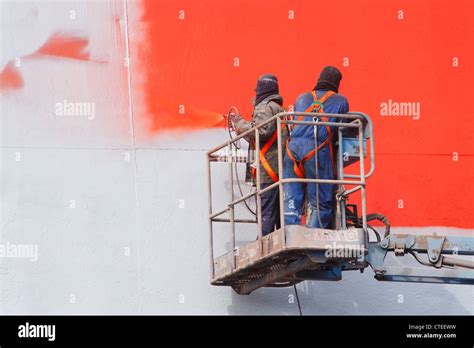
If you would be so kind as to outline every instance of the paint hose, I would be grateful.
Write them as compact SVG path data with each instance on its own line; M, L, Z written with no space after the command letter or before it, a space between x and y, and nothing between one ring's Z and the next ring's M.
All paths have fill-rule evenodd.
M239 115L239 110L235 107L231 107L229 110L227 115L223 115L223 118L227 118L227 128L230 140L234 138L233 132L235 132L235 126L231 120L231 119L230 115L235 114ZM240 198L244 196L243 190L241 186L240 179L238 174L237 163L234 163L234 171L240 195ZM252 215L256 216L256 211L252 210L247 201L243 201L243 202L247 209ZM241 148L240 141L232 143L232 144L237 151Z
M390 233L390 227L391 229L390 223L387 217L379 213L371 213L373 214L368 214L366 218L367 220L367 222L375 220L381 221L385 226L385 231L384 238L388 236ZM359 218L362 220L362 217Z

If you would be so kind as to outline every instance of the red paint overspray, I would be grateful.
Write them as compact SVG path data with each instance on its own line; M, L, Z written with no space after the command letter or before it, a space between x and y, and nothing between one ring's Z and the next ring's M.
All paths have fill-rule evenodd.
M13 62L9 62L5 67L0 73L0 91L13 90L22 88L24 83L21 74L15 66Z
M76 35L58 32L52 35L33 55L46 55L67 58L82 60L89 60L90 57L88 49L89 40L87 38Z
M376 0L352 1L217 1L162 0L142 2L146 35L138 53L146 82L143 90L153 131L176 127L197 129L218 125L216 116L235 104L248 119L252 108L251 101L256 78L267 71L278 75L285 105L293 104L299 94L312 88L322 66L330 64L340 67L344 76L340 92L349 98L351 110L361 110L371 115L375 125L377 171L370 180L368 194L369 210L385 213L397 226L452 226L472 228L470 201L474 195L472 186L474 159L472 126L474 90L470 85L474 75L472 63L474 59L474 27L470 18L474 5L472 1L407 1L381 2ZM401 102L419 102L421 106L421 119L380 116L380 104L390 99ZM180 104L186 107L185 115L178 114ZM453 56L458 58L460 66L453 66ZM344 58L349 58L349 67L343 66ZM398 18L399 10L403 10L403 20ZM214 110L209 114L194 110ZM459 156L459 161L453 161L454 152ZM294 20L289 19L290 11L294 11ZM445 124L446 119L460 122ZM236 57L240 66L234 66Z
M30 57L34 58L44 56L50 56L62 58L66 58L86 61L90 59L90 55L88 49L89 42L88 38L72 34L58 32L50 36L46 42L37 50L33 53L20 58ZM13 62L6 65L2 72L0 72L0 91L14 90L23 88L24 83L23 78L19 69L15 66Z
M217 112L200 108L187 104L181 104L177 101L169 101L162 97L156 107L156 112L159 117L159 122L153 122L153 130L158 131L169 129L195 130L199 129L208 128L221 127L225 126L225 120L221 114ZM176 107L178 107L178 112L176 112Z

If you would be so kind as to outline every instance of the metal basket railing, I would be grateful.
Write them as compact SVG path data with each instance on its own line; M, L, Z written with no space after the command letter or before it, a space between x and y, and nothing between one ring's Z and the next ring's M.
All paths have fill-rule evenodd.
M258 239L262 244L261 207L261 194L279 186L280 221L281 229L285 227L284 213L283 184L294 182L324 184L339 184L339 199L361 190L361 201L362 227L367 231L365 180L373 174L375 167L373 136L373 127L370 117L364 113L354 112L343 114L296 112L281 112L268 120L208 151L207 156L208 189L209 201L209 257L211 273L211 279L214 278L214 246L213 223L230 223L230 238L231 250L235 249L236 240L235 235L235 223L257 223ZM337 179L301 178L282 178L283 164L282 124L304 125L313 127L328 126L337 128L339 143L337 155ZM253 132L255 139L255 153L260 154L260 136L259 129L271 122L276 122L278 153L278 173L280 173L278 181L262 189L260 179L261 167L260 156L255 155L256 169L256 190L237 199L234 194L234 163L243 163L241 159L237 159L233 156L232 145ZM211 166L212 162L222 162L214 154L225 148L229 149L226 161L229 165L230 199L225 208L221 209L216 212L213 211L212 192ZM344 174L343 151L342 143L344 129L355 129L359 144L359 174ZM236 205L252 198L256 196L256 219L235 219L235 209ZM370 138L370 171L365 174L364 157L365 141ZM322 116L342 120L339 122L325 122L318 118ZM301 121L295 120L295 116L312 116L312 121ZM341 209L342 226L345 227L345 209ZM234 255L232 259L232 270L235 269L236 259ZM354 186L346 191L344 185ZM228 212L228 218L220 217ZM319 152L316 146L316 157Z

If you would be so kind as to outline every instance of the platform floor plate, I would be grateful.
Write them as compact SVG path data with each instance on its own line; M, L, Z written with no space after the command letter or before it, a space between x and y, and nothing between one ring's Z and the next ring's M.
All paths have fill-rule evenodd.
M361 252L366 253L364 229L356 228L341 230L315 229L297 225L289 225L262 238L261 242L257 240L246 244L240 247L233 252L229 252L219 257L214 260L214 277L210 283L214 285L229 285L233 286L245 283L262 277L266 274L284 268L291 263L300 259L313 252L341 248L351 254L332 258L322 257L314 262L320 263L335 262L342 260L354 259L353 255ZM232 268L235 256L235 269ZM287 279L281 281L292 281Z

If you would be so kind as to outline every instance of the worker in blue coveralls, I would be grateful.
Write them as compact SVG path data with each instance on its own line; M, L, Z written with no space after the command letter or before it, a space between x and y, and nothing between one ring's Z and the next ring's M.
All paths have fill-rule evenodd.
M295 125L291 133L284 159L284 178L316 178L317 173L318 179L333 179L335 174L333 146L335 141L334 132L337 136L337 127L304 125ZM293 183L284 183L285 224L301 224L302 217L306 204L306 197L308 201L308 212L306 212L306 226L314 228L330 228L334 213L334 184L317 184ZM341 122L339 118L317 116L318 113L346 114L349 110L348 100L338 92L342 74L336 67L326 65L321 72L313 91L302 94L297 98L294 109L295 112L314 112L320 121ZM318 170L316 174L315 160L315 136L317 132L318 160ZM309 116L299 116L297 120L312 121L316 118Z

